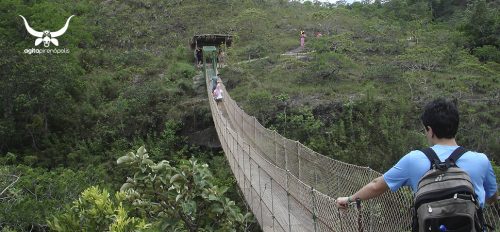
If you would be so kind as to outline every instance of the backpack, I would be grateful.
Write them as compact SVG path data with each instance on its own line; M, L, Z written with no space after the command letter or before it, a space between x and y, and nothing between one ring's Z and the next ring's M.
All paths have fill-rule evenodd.
M464 171L456 165L456 162L467 150L459 146L444 162L441 162L435 152L430 148L421 150L431 162L430 170L426 172L419 182L417 190L414 197L412 232L442 231L455 232L480 232L484 231L484 221L481 209L475 195L473 185L470 176Z

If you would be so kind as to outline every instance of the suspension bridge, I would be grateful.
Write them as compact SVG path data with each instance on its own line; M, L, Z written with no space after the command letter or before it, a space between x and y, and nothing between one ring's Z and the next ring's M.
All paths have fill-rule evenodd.
M315 152L298 142L285 138L275 131L264 128L254 117L247 114L239 107L222 85L224 100L218 106L213 99L211 77L216 74L216 60L213 59L212 65L205 65L204 74L210 106L216 130L227 160L248 205L263 231L329 231L346 232L355 231L378 232L411 231L411 215L412 193L408 187L393 193L389 191L378 198L363 202L360 209L354 207L342 213L335 205L335 197L350 195L381 174L367 167L362 167L335 160ZM498 229L500 226L498 209L488 206L485 210L486 222Z

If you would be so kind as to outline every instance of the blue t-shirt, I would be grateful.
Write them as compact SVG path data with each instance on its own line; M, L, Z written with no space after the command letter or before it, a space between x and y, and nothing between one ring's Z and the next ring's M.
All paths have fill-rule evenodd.
M459 167L469 174L473 183L475 191L481 206L484 207L485 199L491 197L497 190L496 178L490 162L485 154L469 151L462 155L457 162L457 166ZM412 151L398 161L398 163L383 175L384 180L392 191L396 191L403 186L410 186L414 193L416 192L418 183L421 178L430 168L430 162L423 152L419 151ZM441 160L444 161L459 146L434 145L432 148Z

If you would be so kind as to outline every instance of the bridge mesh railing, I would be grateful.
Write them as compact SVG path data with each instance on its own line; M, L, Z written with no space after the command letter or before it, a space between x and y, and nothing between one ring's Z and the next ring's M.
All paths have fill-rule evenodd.
M407 187L397 192L388 192L375 199L363 202L362 208L358 211L354 206L346 212L341 212L335 205L335 198L339 196L348 196L381 174L369 168L354 165L335 160L315 152L298 142L283 137L274 131L266 129L253 117L248 115L240 108L223 87L224 99L220 105L216 104L211 95L211 86L207 77L207 90L213 118L218 135L229 164L248 205L264 231L336 231L340 232L359 231L387 232L391 231L411 231L411 216L410 207L412 200L412 194ZM500 226L498 210L488 206L486 210L487 223L497 228ZM209 77L214 74L214 70L208 69L205 74Z

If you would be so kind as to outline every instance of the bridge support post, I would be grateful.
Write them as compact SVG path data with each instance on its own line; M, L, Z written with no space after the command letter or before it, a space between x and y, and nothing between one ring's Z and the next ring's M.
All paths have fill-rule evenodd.
M289 180L289 174L290 174L289 170L286 170L286 181L287 199L287 204L288 218L289 232L293 231L292 230L291 221L290 204L290 197Z
M273 179L270 175L270 188L271 194L270 192L271 198L271 212L273 223L272 221L273 225L272 224L273 228L273 232L275 229L274 229L275 227L275 219L274 204L274 200L272 199L274 199L273 195L274 197L273 190Z
M317 232L317 223L316 210L317 212L316 205L314 191L314 187L311 187L311 193L312 209L312 216L314 228L314 231Z
M233 117L234 121L232 122L237 122L237 107L234 105L236 105L235 102L231 102L233 103L232 106L234 110L233 111ZM242 121L241 125L243 125L242 130L244 130L244 122Z
M245 159L244 155L239 154L239 156L242 156L243 158L242 164L243 178L243 191L244 189L243 193L244 197L247 201L248 203L248 199L246 193L247 186L246 182L247 178L246 172ZM242 151L243 154L243 149L241 149Z
M260 165L257 164L258 172L258 177L259 193L260 210L261 225L261 227L264 227L263 215L262 200L263 195L262 190L260 169L261 169Z
M283 148L285 161L285 171L286 169L288 173L289 168L288 163L288 156L287 152L288 154L285 144L285 139L281 139L283 140L283 146L282 144Z
M257 128L257 119L254 117L253 116L254 121L253 119L254 123L254 141L256 141L257 135L256 126Z
M316 169L314 171L314 178L315 180L314 185L315 183L314 187L318 188L318 173Z
M243 195L246 200L245 190L246 188L246 181L245 164L245 158L239 152L239 147L237 147L237 153L236 153L239 158L241 163L240 162L241 173L240 171L240 176L242 183L241 182L243 189Z
M277 146L278 144L276 140L277 134L276 130L275 132L274 130L274 138L273 140L275 148L275 164L279 167L281 168L279 164L278 163L278 150L277 152L278 148Z
M253 182L252 175L252 169L251 160L252 160L250 156L250 145L248 145L248 152L247 154L249 158L248 157L249 167L249 172L250 186L249 191L250 189L250 208L253 213L253 185L252 180Z
M301 160L300 149L300 145L299 141L296 141L297 149L298 166L298 172L297 170L298 175L298 179L302 180L301 177ZM311 183L306 183L309 184Z

